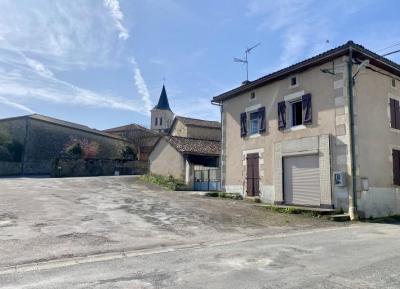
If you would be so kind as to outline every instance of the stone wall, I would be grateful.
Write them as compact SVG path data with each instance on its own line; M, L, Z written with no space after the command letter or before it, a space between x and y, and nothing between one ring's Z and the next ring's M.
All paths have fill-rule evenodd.
M62 158L58 158L53 161L51 175L53 177L76 177L95 176L118 175L140 175L148 173L148 168L149 166L147 161L134 161L122 160L100 159L84 159Z
M101 159L117 159L121 158L121 153L126 143L118 137L108 136L106 134L92 130L80 129L78 124L76 128L66 125L62 125L37 119L30 116L0 120L0 125L6 128L10 133L12 138L24 145L24 150L22 158L22 164L21 173L27 175L34 175L38 174L49 175L51 172L51 168L53 160L61 155L67 143L73 139L84 140L98 144L98 152L95 157Z
M16 162L0 161L0 176L15 176L20 174L21 172L21 164L20 162Z

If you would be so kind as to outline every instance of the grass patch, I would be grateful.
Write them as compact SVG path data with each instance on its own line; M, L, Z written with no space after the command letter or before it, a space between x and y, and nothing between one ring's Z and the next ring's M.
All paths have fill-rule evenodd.
M184 181L179 179L177 179L170 175L169 176L165 176L154 174L148 174L141 176L141 179L146 182L155 184L160 186L166 189L176 191L184 190L186 189L186 185Z
M370 217L367 219L362 219L363 222L379 223L388 224L400 224L400 215L392 215L392 216L376 218Z
M281 207L270 205L272 206L267 206L266 209L271 211L280 213L285 214L295 214L302 215L310 217L321 217L321 214L317 213L319 212L312 211L308 211L297 209L293 207Z
M216 197L232 199L238 200L242 200L244 198L239 194L235 193L219 192L207 192L205 195L209 197Z

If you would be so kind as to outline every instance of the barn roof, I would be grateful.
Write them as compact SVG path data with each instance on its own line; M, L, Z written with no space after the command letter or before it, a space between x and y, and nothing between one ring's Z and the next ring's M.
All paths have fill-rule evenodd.
M183 137L169 136L165 136L166 140L178 151L185 154L206 155L218 156L220 153L220 142L218 141L205 140Z
M191 118L180 116L176 116L176 119L181 121L184 125L189 126L194 126L212 128L221 128L221 126L220 122L216 121L203 120L199 119Z

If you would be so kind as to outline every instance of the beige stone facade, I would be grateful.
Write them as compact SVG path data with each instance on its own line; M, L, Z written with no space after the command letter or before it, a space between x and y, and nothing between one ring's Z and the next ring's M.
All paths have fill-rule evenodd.
M349 206L349 198L352 194L352 169L349 104L348 54L338 49L309 60L310 65L300 63L296 67L285 69L280 77L270 77L271 80L258 80L216 97L212 100L222 105L222 167L223 189L228 192L235 192L246 196L247 168L246 155L255 153L259 155L259 188L260 199L265 202L275 204L285 203L283 182L284 176L283 159L290 156L317 155L319 160L320 206L346 211ZM362 217L390 215L400 213L400 188L393 184L392 148L400 148L400 130L390 129L390 119L388 102L390 97L400 99L400 87L392 87L392 78L399 78L394 74L383 75L373 70L382 71L382 66L372 57L370 65L361 69L355 78L353 92L354 109L355 159L357 207ZM282 130L278 128L278 103L285 101L287 105L305 94L312 94L312 124L291 126L291 111L287 112L288 126ZM266 107L266 132L250 134L241 137L241 114L255 111L261 107ZM345 176L345 186L339 186L334 183L334 172L342 172ZM362 48L353 61L360 63L364 59L370 58ZM356 63L351 67L355 74L359 67ZM296 77L295 86L292 82L292 77Z

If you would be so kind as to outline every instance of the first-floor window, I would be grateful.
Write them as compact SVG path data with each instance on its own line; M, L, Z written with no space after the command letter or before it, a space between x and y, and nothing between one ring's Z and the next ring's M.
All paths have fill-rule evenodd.
M159 125L158 124L158 118L156 116L155 121L155 126Z
M258 111L254 111L256 112L251 112L250 115L249 120L250 118L250 134L255 134L259 133L259 120Z
M162 126L162 116L160 119L160 126Z
M302 107L302 101L301 99L297 101L291 103L292 113L292 126L296 126L301 125L303 124Z

